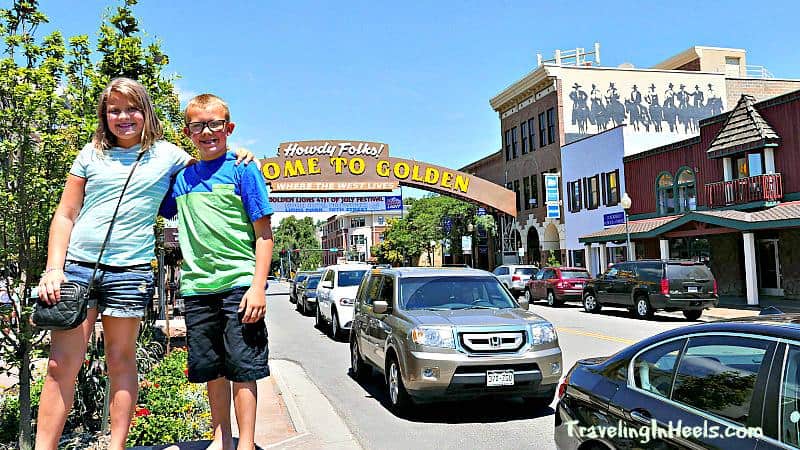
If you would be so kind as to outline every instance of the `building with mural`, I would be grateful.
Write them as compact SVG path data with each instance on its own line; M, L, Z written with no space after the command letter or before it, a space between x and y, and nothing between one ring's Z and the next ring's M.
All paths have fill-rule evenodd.
M715 275L720 295L747 299L747 304L756 305L764 295L800 299L800 206L800 90L758 102L753 96L743 94L730 112L704 119L699 122L699 135L624 157L624 183L631 200L629 230L637 258L687 258L706 262ZM599 228L578 238L589 253L592 246L618 244L627 240L624 224L604 229Z
M662 133L639 133L631 126L623 124L597 134L588 136L561 147L561 157L563 188L566 265L588 268L593 275L604 272L607 264L627 259L626 243L611 242L594 246L587 252L583 244L578 241L579 237L605 227L624 223L624 212L619 202L625 190L623 158L671 141L671 137Z
M498 155L502 164L502 185L515 192L517 215L501 222L502 244L501 260L517 261L519 248L523 248L525 262L544 263L551 255L563 262L567 261L567 231L565 227L564 198L547 201L546 180L557 180L557 192L563 193L565 188L562 173L562 147L579 140L625 124L632 134L661 134L666 140L679 141L699 134L701 120L727 110L731 100L746 92L758 100L800 88L800 81L768 79L769 73L763 69L755 70L746 64L746 51L739 49L693 47L651 68L637 68L628 64L620 67L604 67L600 65L599 44L593 52L578 49L567 52L557 51L554 59L540 61L535 69L503 90L489 101L499 118L502 147ZM485 177L481 171L475 171L476 176ZM596 158L588 153L584 158Z

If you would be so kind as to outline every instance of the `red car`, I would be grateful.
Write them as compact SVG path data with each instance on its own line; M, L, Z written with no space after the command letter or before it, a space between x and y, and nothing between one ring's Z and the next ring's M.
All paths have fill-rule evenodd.
M538 299L546 299L548 306L558 306L568 300L581 300L582 291L586 283L592 277L585 268L567 267L547 267L540 270L536 276L528 281L525 292L526 299L531 303Z

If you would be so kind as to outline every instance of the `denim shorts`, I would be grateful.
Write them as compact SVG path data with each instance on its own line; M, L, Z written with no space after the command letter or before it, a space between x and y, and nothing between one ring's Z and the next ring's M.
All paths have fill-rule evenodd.
M268 337L264 318L254 323L242 323L238 308L247 288L235 288L221 293L185 297L185 317L187 332L188 356L188 378L190 382L199 383L211 381L221 377L234 382L256 381L269 375L268 358Z
M126 267L116 267L100 265L95 276L95 280L89 302L89 308L97 308L101 315L122 318L142 318L154 295L154 284L152 268L149 264L143 264ZM67 261L64 271L66 278L87 287L94 268L94 263Z

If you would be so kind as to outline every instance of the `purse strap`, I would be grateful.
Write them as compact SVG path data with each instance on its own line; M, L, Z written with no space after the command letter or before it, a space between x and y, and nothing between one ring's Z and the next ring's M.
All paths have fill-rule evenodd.
M114 223L120 207L124 195L134 172L146 150L142 150L138 154L124 185L117 204L113 213L110 224L103 243L100 249L98 257L87 288L87 296L91 291L94 284L96 273L98 269L105 249L110 239Z

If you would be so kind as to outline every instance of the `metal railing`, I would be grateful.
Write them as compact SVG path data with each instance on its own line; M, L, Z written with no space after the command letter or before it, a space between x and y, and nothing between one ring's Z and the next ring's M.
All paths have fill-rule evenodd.
M767 174L707 184L704 186L709 208L713 208L760 201L776 201L781 200L783 195L782 178L780 173Z
M773 74L763 66L757 65L746 65L745 68L746 77L751 78L770 79L775 78Z

